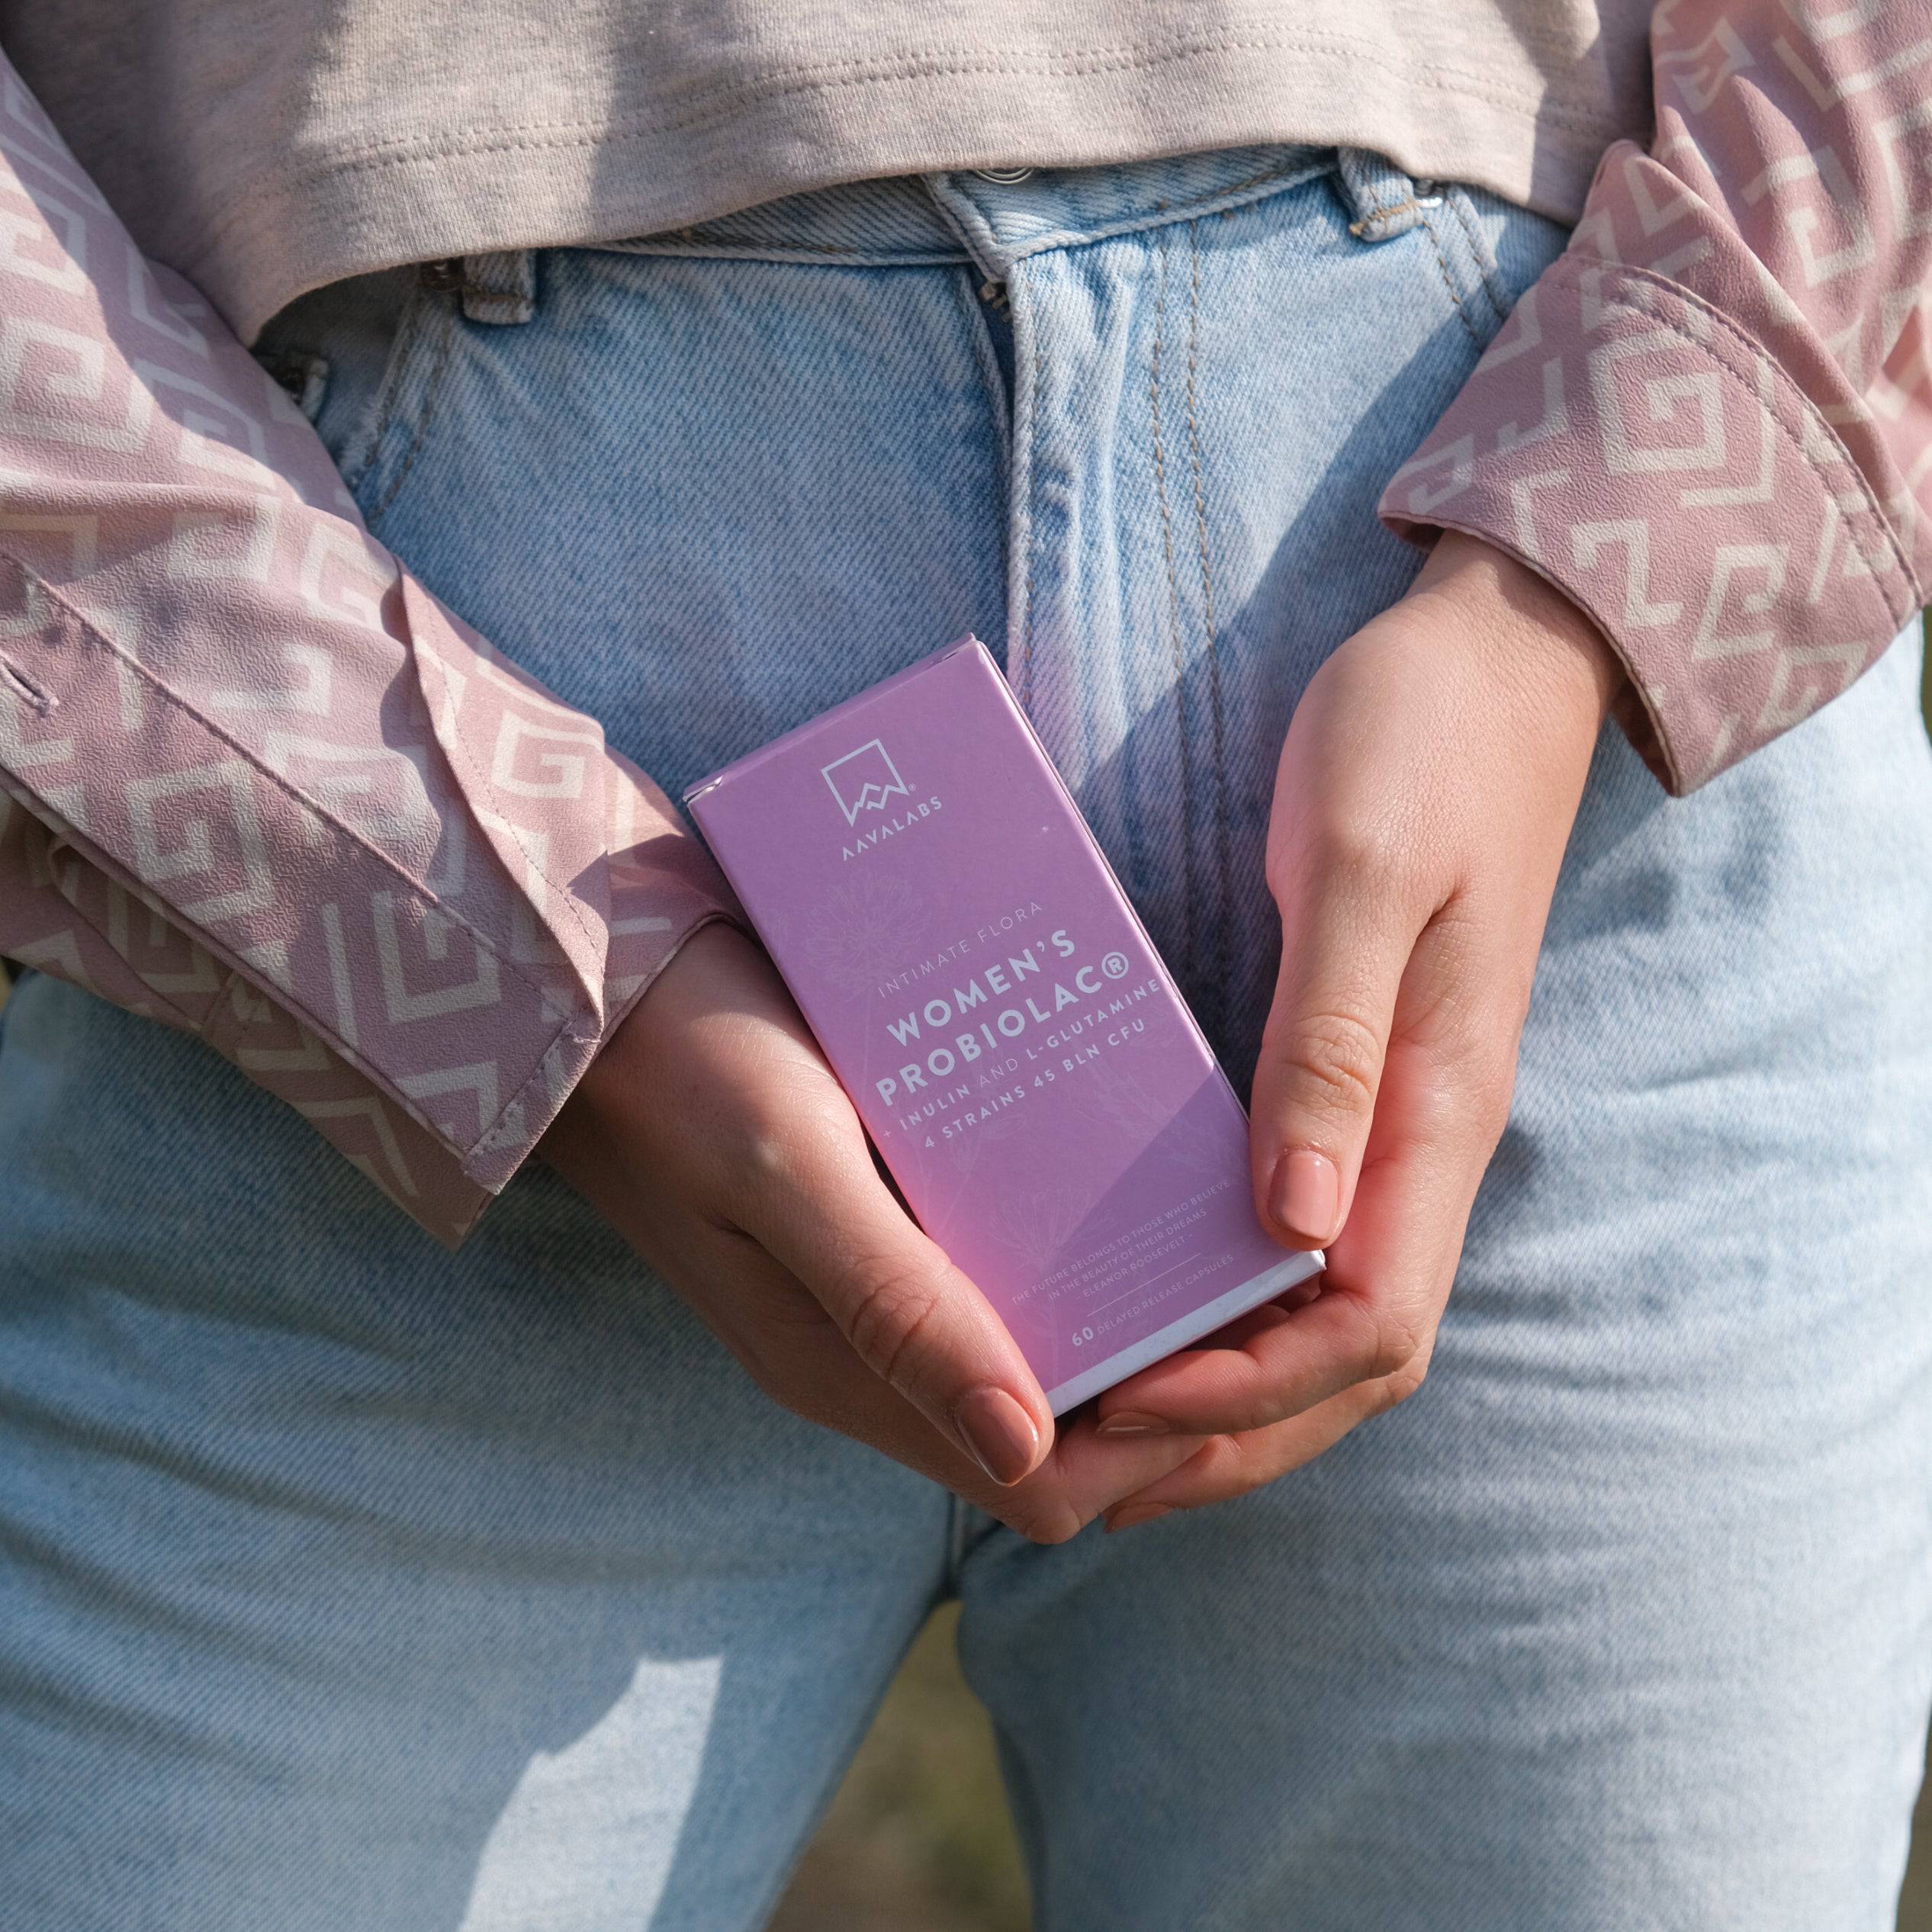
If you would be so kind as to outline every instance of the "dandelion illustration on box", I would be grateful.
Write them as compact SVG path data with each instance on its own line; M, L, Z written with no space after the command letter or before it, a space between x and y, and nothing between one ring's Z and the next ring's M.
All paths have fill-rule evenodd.
M900 970L906 956L908 934L915 931L921 902L908 886L886 876L866 871L841 883L821 900L802 929L802 945L813 969L843 988L856 992L879 987Z

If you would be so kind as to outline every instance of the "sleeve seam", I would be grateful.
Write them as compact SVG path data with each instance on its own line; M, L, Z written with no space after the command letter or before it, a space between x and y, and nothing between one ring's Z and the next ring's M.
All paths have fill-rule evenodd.
M1732 319L1695 291L1647 268L1593 256L1577 258L1609 278L1631 279L1682 302L1705 316L1731 343L1742 349L1752 367L1770 371L1773 394L1786 407L1794 397L1803 420L1811 423L1839 453L1906 587L1908 602L1902 609L1895 609L1877 573L1868 571L1868 578L1884 606L1893 633L1903 628L1925 599L1915 571L1860 465L1828 418L1773 355L1752 341ZM1670 317L1635 302L1599 297L1596 299L1654 322L1704 356L1742 388L1752 386L1734 363ZM1797 427L1777 408L1771 418L1829 503L1848 535L1852 526L1834 485L1812 458ZM1580 278L1584 270L1574 267L1567 254L1551 265L1551 270L1583 298Z
M595 947L596 940L577 903L575 895L570 889L552 878L543 865L532 859L529 861L532 869L560 901L571 921L587 943ZM437 732L437 743L452 765L457 765L459 747L463 773L481 789L487 789L486 783L467 746L460 737L452 735L452 739L445 740ZM573 972L582 984L580 974L577 976L574 962L571 962ZM408 604L407 585L405 580L404 604ZM442 667L438 658L439 672Z
M75 862L99 870L91 855L75 843L72 831L63 822L50 820L31 793L24 796L13 774L0 772L0 791L49 834L50 889L72 921L82 927L124 964L148 997L175 1017L172 1023L193 1037L201 1037L203 1030L188 1009L154 986L74 897L63 888L56 865L63 852ZM234 969L211 953L209 957L229 976ZM200 943L184 931L191 944Z
M606 1007L607 1017L600 1031L593 1036L572 1036L590 1046L592 1058L639 1004L694 935L713 921L722 919L736 924L731 914L722 907L706 905L696 911L651 973L622 1002ZM471 1152L475 1156L495 1152L509 1139L502 1121L544 1070L544 1063L560 1042L554 1039L532 1075L505 1106L490 1128L480 1136Z
M1887 638L1904 628L1924 599L1922 586L1864 471L1826 416L1775 357L1751 342L1732 320L1693 290L1647 269L1594 256L1564 256L1545 272L1580 300L1586 295L1579 278L1590 272L1601 274L1611 285L1592 297L1606 307L1650 323L1699 352L1700 361L1751 394L1754 408L1767 409L1756 381L1757 371L1769 371L1771 422L1836 520L1839 541L1859 551L1858 512L1840 501L1844 493L1822 470L1806 446L1803 428L1811 424L1837 452L1856 484L1863 510L1879 531L1908 600L1901 615L1889 593L1882 572L1868 566L1863 575L1885 622ZM1606 616L1590 591L1569 579L1551 558L1532 555L1513 538L1506 516L1482 523L1466 510L1453 515L1445 502L1413 515L1390 503L1389 510L1397 522L1462 531L1505 551L1550 582L1590 616L1621 661L1654 738L1672 792L1681 796L1687 788L1685 772L1667 725L1653 702L1649 686L1615 622ZM1643 304L1615 286L1622 278L1696 310L1714 325L1711 339L1699 338L1655 303ZM1463 490L1480 503L1490 489L1489 474L1506 453L1499 449L1468 457L1471 482ZM1738 367L1731 345L1744 349L1751 371ZM1794 397L1801 420L1790 418ZM1573 426L1557 443L1579 433Z
M526 972L505 945L481 930L382 849L291 785L252 751L132 654L124 651L9 549L0 546L0 558L13 564L88 640L136 673L171 706L245 762L299 813L323 824L410 889L413 895L458 927L497 958L503 969L542 998L549 995L543 983ZM17 678L22 676L7 651L0 648L0 667Z
M102 852L15 774L0 767L0 788L82 860L164 918L209 954L223 974L204 1021L198 1023L188 1011L152 987L130 960L126 963L153 997L178 1015L182 1029L220 1050L214 1029L236 979L322 1041L327 1050L369 1082L377 1091L425 1130L455 1159L468 1179L468 1164L564 1040L586 1037L574 1030L575 1015L567 1014L529 1062L533 1069L468 1146L447 1135L394 1078L344 1040L322 1017L286 990L251 972L223 940L185 922L123 863ZM75 915L121 957L127 958L72 901L61 895ZM484 937L445 912L493 954L496 950ZM546 1005L545 989L524 979ZM433 895L424 894L425 902L442 908Z

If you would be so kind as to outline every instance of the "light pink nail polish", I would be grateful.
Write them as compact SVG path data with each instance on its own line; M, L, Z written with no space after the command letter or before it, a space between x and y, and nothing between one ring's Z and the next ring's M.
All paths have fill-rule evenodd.
M1105 1436L1121 1436L1164 1434L1171 1432L1171 1425L1163 1418L1142 1412L1120 1411L1101 1419L1096 1425L1096 1433Z
M966 1447L992 1479L1005 1487L1017 1483L1029 1472L1039 1451L1039 1430L1022 1404L1007 1390L993 1385L976 1390L961 1400L954 1410L954 1420Z
M1278 1165L1271 1197L1271 1210L1276 1220L1299 1239L1320 1247L1332 1241L1337 1232L1340 1214L1340 1179L1334 1163L1325 1155L1310 1148L1291 1150Z

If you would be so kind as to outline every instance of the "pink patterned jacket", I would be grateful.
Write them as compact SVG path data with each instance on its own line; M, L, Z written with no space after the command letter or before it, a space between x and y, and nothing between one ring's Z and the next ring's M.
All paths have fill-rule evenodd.
M185 281L145 262L10 69L0 60L0 952L200 1037L292 1106L427 1229L453 1244L526 1156L606 1038L692 931L735 910L725 885L652 783L604 745L600 730L501 659L368 536L311 427ZM1522 557L1593 615L1629 670L1631 735L1672 789L1689 789L1817 708L1866 667L1924 602L1932 559L1920 497L1932 465L1925 279L1932 238L1932 0L1663 0L1653 24L1657 139L1606 154L1571 247L1526 296L1435 432L1390 484L1382 510L1396 527L1466 529Z
M1616 648L1630 676L1619 722L1670 790L1689 792L1812 712L1866 670L1927 602L1932 577L1932 371L1928 371L1928 262L1932 262L1932 0L1660 0L1651 21L1657 133L1649 151L1619 142L1603 156L1571 245L1525 295L1439 425L1384 493L1381 513L1397 529L1455 527L1484 537L1541 572L1588 612Z

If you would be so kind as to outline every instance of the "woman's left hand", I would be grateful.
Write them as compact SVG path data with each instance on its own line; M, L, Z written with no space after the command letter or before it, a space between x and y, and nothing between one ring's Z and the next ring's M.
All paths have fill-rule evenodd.
M1265 1226L1291 1248L1327 1247L1327 1266L1313 1300L1261 1309L1220 1337L1159 1363L1099 1398L1102 1433L1176 1432L1212 1437L1188 1461L1107 1511L1110 1529L1239 1494L1310 1460L1360 1422L1411 1395L1423 1380L1477 1188L1506 1120L1521 1033L1545 922L1595 743L1622 673L1606 640L1580 611L1535 574L1480 540L1451 532L1442 538L1409 594L1341 645L1312 680L1294 716L1278 770L1267 861L1283 925L1283 959L1254 1086L1251 1137L1255 1204Z

